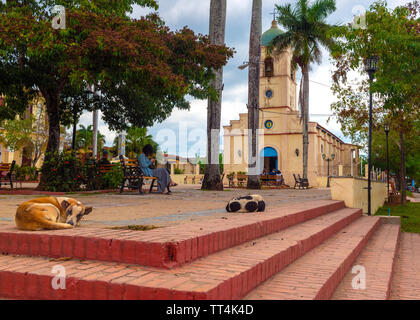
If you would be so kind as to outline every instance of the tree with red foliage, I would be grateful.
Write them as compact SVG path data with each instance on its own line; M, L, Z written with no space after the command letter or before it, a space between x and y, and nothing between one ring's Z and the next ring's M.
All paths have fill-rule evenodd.
M207 36L197 35L187 27L173 33L155 13L137 20L127 16L134 4L158 8L155 0L128 0L120 1L86 0L70 1L30 0L22 1L12 0L0 5L0 95L5 95L5 104L1 107L0 118L13 118L26 110L29 101L40 91L44 97L49 121L49 137L46 156L58 150L60 139L60 125L68 120L68 98L83 97L87 109L101 110L105 121L112 130L123 130L130 124L141 127L150 126L156 121L162 121L168 117L174 108L189 109L187 95L200 99L217 98L218 92L210 85L214 75L213 70L221 69L233 55L233 51L225 46L211 44ZM54 29L51 22L54 17L52 11L53 5L63 5L66 9L66 24L64 29ZM88 93L92 84L101 95L94 97Z

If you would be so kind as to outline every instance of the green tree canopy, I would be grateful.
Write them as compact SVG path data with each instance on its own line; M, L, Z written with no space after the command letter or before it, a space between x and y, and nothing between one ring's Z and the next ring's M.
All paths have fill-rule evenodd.
M45 100L49 122L48 154L58 150L60 138L60 125L69 117L65 114L70 111L66 102L69 91L74 99L76 93L85 94L93 84L98 92L96 99L100 102L91 108L101 109L104 119L111 129L118 130L127 128L129 123L142 128L167 118L175 108L189 109L187 94L197 98L218 97L210 82L214 77L212 70L221 68L234 53L229 48L210 44L208 37L196 34L187 28L175 32L170 30L156 14L133 20L126 15L134 4L156 7L156 2L151 0L106 1L102 0L56 1L45 0L21 1L6 1L0 8L0 94L5 95L5 105L1 107L0 118L12 118L24 112L30 100L40 91ZM54 16L51 12L53 4L64 5L66 9L66 26L64 30L53 30L51 22Z
M331 106L341 123L343 132L358 141L366 141L368 125L368 96L369 92L375 93L374 114L374 129L380 129L388 122L391 126L391 130L396 132L399 137L400 163L400 172L402 195L402 203L405 203L405 184L407 147L412 144L410 140L412 134L416 130L420 116L420 97L419 93L420 77L420 24L419 20L420 8L419 2L415 1L405 6L399 6L392 10L388 8L386 1L379 0L375 2L366 13L366 19L367 25L362 28L357 28L350 26L335 29L334 36L342 40L333 52L336 65L336 70L333 76L334 83L333 91L338 97L338 101ZM371 85L367 80L367 74L364 69L364 63L367 58L373 56L379 56L378 70L375 74L375 80ZM359 74L362 80L353 82L350 78L351 71Z

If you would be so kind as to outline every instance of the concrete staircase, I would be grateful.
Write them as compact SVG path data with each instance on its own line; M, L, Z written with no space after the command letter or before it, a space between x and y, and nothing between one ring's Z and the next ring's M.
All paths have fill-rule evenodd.
M264 213L241 215L226 214L225 218L191 223L144 232L82 228L73 230L34 232L19 231L14 227L0 226L0 298L17 299L166 299L299 299L389 299L395 257L400 231L398 224L386 224L378 217L362 217L362 210L345 208L342 201L319 201L302 203L283 208L271 209ZM365 266L367 278L367 289L362 291L352 289L351 283L355 275L351 273L353 265ZM64 267L66 289L54 289L51 282L58 275L52 272L55 266Z

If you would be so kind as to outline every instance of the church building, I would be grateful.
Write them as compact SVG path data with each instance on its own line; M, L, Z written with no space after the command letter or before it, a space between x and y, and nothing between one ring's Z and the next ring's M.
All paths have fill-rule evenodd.
M276 36L282 33L274 20L272 27L262 35L261 71L260 80L260 117L259 160L259 172L270 172L274 169L281 170L286 184L294 186L294 174L302 176L303 171L302 146L302 124L297 106L296 88L297 89L296 75L291 66L292 52L290 48L279 55L267 56L266 48ZM326 186L326 180L329 164L330 168L330 176L357 176L360 171L359 156L359 146L345 143L326 128L315 122L309 122L309 141L308 178L311 186ZM230 120L230 125L224 127L224 144L225 174L248 171L248 136L247 132L248 124L248 114L239 114L239 120ZM334 159L329 162L325 160Z

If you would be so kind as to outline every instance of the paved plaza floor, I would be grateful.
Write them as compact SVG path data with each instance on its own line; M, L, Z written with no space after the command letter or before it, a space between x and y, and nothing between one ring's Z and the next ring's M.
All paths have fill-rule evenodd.
M167 226L195 220L221 218L227 214L225 208L227 203L232 197L257 193L263 195L268 208L273 207L285 206L292 203L297 203L305 201L326 200L331 199L330 189L295 190L291 189L275 190L262 190L254 192L243 189L226 189L222 192L202 191L199 185L181 185L174 188L172 195L149 194L141 195L134 193L113 194L75 195L68 196L78 199L86 205L94 206L94 210L90 215L84 218L82 226L91 227L123 226L130 225L144 225ZM0 224L10 224L13 220L18 205L37 196L5 195L0 195Z

